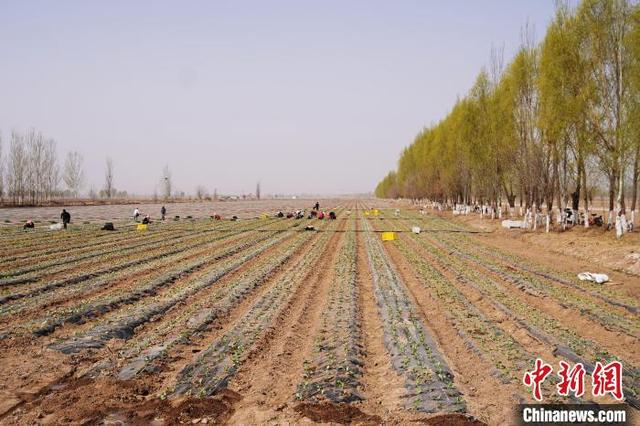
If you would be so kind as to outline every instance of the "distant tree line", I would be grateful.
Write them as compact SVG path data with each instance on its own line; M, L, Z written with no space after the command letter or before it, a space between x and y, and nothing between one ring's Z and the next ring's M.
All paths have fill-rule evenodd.
M40 132L34 129L30 129L24 133L13 130L5 153L2 139L0 137L0 202L16 205L35 205L42 204L64 195L76 195L83 182L82 157L76 152L69 152L64 165L60 167L57 155L57 145L55 140L46 137ZM66 185L66 189L62 189L62 182Z
M535 45L530 28L523 29L522 44L514 58L505 67L500 49L492 49L489 69L482 69L470 91L458 101L448 115L436 125L423 129L401 155L396 170L389 173L378 185L375 192L378 197L426 198L447 202L515 205L517 199L528 208L545 205L549 209L555 207L588 208L593 187L602 180L607 192L609 209L624 212L626 198L631 198L631 209L636 210L640 160L640 7L637 2L626 0L584 0L574 8L563 2L559 3L553 20L540 44Z
M0 204L19 206L30 205L34 206L46 204L56 199L79 197L85 183L83 156L76 151L68 152L62 164L59 163L56 140L43 136L43 133L32 128L23 133L16 130L12 131L8 144L4 144L0 133ZM106 158L103 187L97 190L92 186L86 194L90 199L126 199L129 195L126 191L115 189L115 168L112 158ZM187 193L174 190L171 172L167 164L162 170L160 181L164 201L187 199ZM204 185L198 185L195 189L195 198L199 200L218 200L217 189L212 198ZM256 198L260 199L260 184L258 183L256 191ZM157 189L152 199L158 200Z
M77 197L84 183L83 158L81 154L75 151L68 152L61 166L59 161L56 141L43 135L40 131L32 128L24 132L12 131L9 140L6 145L0 135L0 203L15 205L41 205L61 197Z

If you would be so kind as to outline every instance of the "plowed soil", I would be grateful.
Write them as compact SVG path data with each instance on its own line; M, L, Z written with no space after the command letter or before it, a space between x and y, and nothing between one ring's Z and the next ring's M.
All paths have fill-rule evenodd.
M274 213L310 205L300 200L278 204L225 204L224 216L240 216L238 221L208 219L209 206L194 206L194 219L153 223L147 231L138 231L125 220L116 232L100 231L98 224L79 224L67 231L49 232L44 225L30 233L6 224L0 231L0 424L272 424L512 424L515 404L534 401L522 378L538 357L558 368L559 361L592 363L620 360L624 366L625 402L637 410L640 390L640 279L623 264L589 261L581 251L541 246L536 235L515 236L497 228L496 224L430 214L378 200L328 200L321 203L338 214L336 220L277 218ZM615 402L611 396L593 397L589 383L584 398L561 397L554 392L557 380L549 379L542 388L548 402ZM574 275L587 267L610 275L611 281L602 285L580 282ZM102 206L95 213L83 213L89 222L110 218L116 206ZM411 326L419 336L397 334L403 326ZM561 246L569 233L545 235L546 241L556 236ZM393 241L380 241L383 231L395 231ZM34 210L30 214L43 219L52 212ZM423 233L411 233L413 226L421 226ZM492 233L474 234L481 226ZM271 217L255 218L264 211ZM342 328L331 327L339 319Z

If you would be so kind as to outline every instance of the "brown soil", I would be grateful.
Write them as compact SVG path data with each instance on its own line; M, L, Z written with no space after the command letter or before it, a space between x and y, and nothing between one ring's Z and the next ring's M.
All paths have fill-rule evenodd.
M416 277L414 269L392 244L384 244L399 273L423 316L423 320L435 338L441 352L446 358L454 374L454 381L459 390L466 396L469 412L482 421L498 424L506 424L512 416L512 405L522 401L523 388L517 384L503 384L489 373L492 369L492 365L469 350L448 319L439 301L425 289Z
M322 423L326 423L349 424L354 423L362 425L377 425L383 423L380 417L366 414L356 407L345 403L339 404L328 403L320 403L316 404L304 403L299 404L295 407L295 411L305 417L315 422Z
M230 422L237 424L263 424L267 422L279 422L288 418L293 414L290 406L297 386L302 377L304 360L308 358L313 349L313 340L320 324L320 315L330 284L334 278L332 265L342 245L343 234L337 233L332 236L327 248L327 255L322 257L306 277L286 310L275 323L266 339L232 381L228 387L244 395L242 400ZM341 227L343 230L346 221L342 221Z
M384 344L383 328L374 297L372 279L362 236L358 234L357 239L360 304L365 353L363 378L362 383L365 398L362 404L362 410L380 417L386 423L397 423L402 420L409 421L415 420L421 416L409 413L405 408L403 397L406 393L402 377L394 371Z
M626 334L606 328L592 319L583 315L580 311L568 307L564 304L551 298L537 294L530 294L520 290L491 271L482 268L472 263L468 263L469 267L480 270L494 281L502 283L503 287L507 289L509 295L552 316L561 324L577 333L597 342L609 349L614 353L625 354L626 358L636 363L640 363L640 341ZM467 286L458 286L463 293L470 295L471 300L477 301L477 305L486 311L494 312L491 316L502 328L508 323L503 314L495 309L481 294ZM535 337L530 336L528 332L521 330L521 334L528 337L523 343L525 347L531 347ZM426 257L431 257L422 249L417 247L417 243L412 245ZM456 283L455 277L450 277L451 282ZM517 328L522 328L517 325L511 325ZM511 334L517 338L519 334ZM601 302L596 298L595 303ZM447 271L444 275L450 275ZM564 291L572 291L572 288ZM513 329L508 331L513 333Z
M512 252L548 266L555 267L561 264L563 270L577 274L586 271L607 273L612 280L604 286L625 292L634 298L640 298L640 273L640 232L636 231L624 235L622 239L616 240L614 231L607 232L598 227L586 228L579 226L563 231L545 233L543 229L536 232L501 228L499 220L482 219L477 215L451 217L449 213L441 213L440 215L456 222L467 225L475 229L488 231L492 233L472 236L483 242L507 252Z
M0 424L110 424L157 425L217 423L236 424L392 424L471 425L512 423L514 404L531 400L531 391L516 379L509 382L492 374L498 364L513 366L516 377L531 366L519 366L505 354L470 350L469 341L477 336L460 335L465 318L442 303L445 299L427 279L413 257L413 253L443 275L443 282L459 291L478 313L489 319L493 327L514 339L515 346L558 367L553 345L540 340L517 320L500 310L497 302L447 268L450 254L433 254L408 234L399 234L400 241L384 243L385 253L404 284L415 312L432 335L437 346L454 375L454 382L468 408L464 414L421 414L408 407L404 378L393 369L384 341L383 325L375 297L363 234L356 233L358 304L362 351L355 355L362 364L359 393L364 400L346 404L295 399L297 387L303 379L305 361L313 358L331 286L336 277L335 266L346 234L334 232L322 241L322 253L297 280L298 284L246 353L227 386L210 397L175 397L169 394L184 367L197 361L201 353L240 323L258 299L279 283L290 270L296 270L310 243L328 235L320 232L288 236L242 266L159 316L139 326L129 341L113 339L104 347L67 355L47 348L56 338L67 337L139 308L154 299L151 295L79 324L67 324L49 336L0 334ZM634 233L619 242L596 230L546 234L501 230L497 221L456 217L454 222L495 231L469 236L471 243L523 257L527 262L565 275L585 271L608 273L613 280L603 286L615 294L637 300L640 295L640 278L606 258L609 251L626 250L638 242ZM574 308L565 306L561 296L528 294L497 274L462 257L457 259L461 264L490 279L506 291L507 300L529 305L553 318L564 327L620 356L637 368L640 361L640 342L636 336L617 332ZM226 315L171 347L165 355L152 363L151 368L124 382L116 378L119 371L147 348L181 337L189 318L217 307L217 301L250 271L264 266L300 237L306 240L301 249L233 306ZM138 272L125 270L109 286L64 298L64 289L50 292L52 297L34 300L35 306L13 316L0 317L0 330L6 330L46 314L47 310L79 305L94 297L128 291L180 263L165 262L156 268ZM93 251L73 242L92 240L91 231L78 230L77 234L40 240L39 234L19 235L17 241L3 231L0 239L17 248L39 241L38 250L46 251L49 244L69 243L70 256ZM171 296L175 290L214 267L217 262L191 272L158 291L157 297ZM355 220L359 231L367 220L379 230L405 228L409 221L383 220L384 216ZM50 276L68 276L75 271L110 263L98 257L94 261L72 264ZM637 315L609 305L602 307L637 324ZM184 260L194 259L208 252L205 248L186 248ZM189 232L171 221L162 232L173 235ZM576 295L599 304L599 298L568 288L561 294ZM436 234L419 236L439 248L445 247ZM338 232L347 229L347 214L339 215ZM370 206L389 207L388 202L366 201ZM301 226L312 224L319 228L328 222L300 222ZM355 202L342 202L356 215ZM12 292L27 289L29 285L8 289ZM248 236L232 237L233 245ZM256 204L252 214L268 204ZM596 258L599 263L584 257L585 253ZM283 228L296 222L282 221ZM500 347L488 341L486 348Z

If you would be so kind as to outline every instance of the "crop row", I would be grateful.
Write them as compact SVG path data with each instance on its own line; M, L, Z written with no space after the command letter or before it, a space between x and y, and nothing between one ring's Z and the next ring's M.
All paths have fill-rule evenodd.
M575 276L570 279L560 274L530 263L523 259L502 252L471 241L463 236L448 236L445 238L441 238L442 242L451 245L455 245L464 248L468 255L485 260L489 264L495 267L501 267L530 280L534 281L538 278L557 286L568 287L575 291L598 299L599 306L603 302L617 308L621 308L632 314L638 314L637 302L631 298L625 298L611 292L602 286L588 282L576 283ZM567 294L564 288L562 294Z
M464 287L475 288L473 284L457 271L449 266L449 259L416 247L416 243L410 244L411 238L402 237L396 243L401 255L408 261L416 276L443 312L444 316L470 351L478 357L494 367L488 372L503 383L518 383L521 379L521 372L537 358L517 340L512 337L512 330L509 326L505 329L503 325L509 322L519 327L523 326L509 316L508 310L488 298L478 298L477 294ZM511 321L495 321L496 311L506 314ZM545 387L551 387L557 383L555 377L546 381ZM552 400L560 401L563 399L552 396ZM570 401L576 402L575 397L568 397ZM413 236L413 239L420 240L420 236ZM482 308L476 304L480 300ZM550 391L549 395L556 394ZM492 306L487 308L487 303Z
M117 296L109 295L103 301L91 303L76 311L72 315L49 321L46 326L36 330L37 334L49 333L52 326L59 326L63 321L79 323L87 319L113 311L127 305L133 305L131 309L119 312L117 317L101 323L82 333L55 345L55 347L65 353L76 352L85 347L102 347L105 342L113 338L129 338L137 326L144 323L153 317L166 311L181 301L216 282L225 275L289 235L281 232L274 238L274 234L263 233L256 239L248 239L226 247L205 258L181 265L146 284L124 292ZM199 276L188 277L197 271ZM165 289L161 294L156 294ZM174 286L168 287L177 282Z
M136 235L129 235L130 238L120 241L116 244L109 242L108 245L103 244L89 251L76 254L71 253L67 247L63 251L59 249L55 257L47 260L35 257L29 259L29 265L20 267L15 269L7 269L0 274L0 278L15 277L33 272L44 270L53 267L58 267L70 264L76 264L81 261L97 257L106 258L110 255L117 254L123 255L130 251L137 251L156 248L160 246L165 246L169 243L177 244L182 241L188 240L192 235L200 235L211 232L211 229L202 229L197 231L193 231L188 233L183 231L180 232L168 231L158 233L144 234L141 237Z
M577 282L575 277L561 272L548 269L537 264L533 264L528 260L510 253L505 252L494 247L490 247L476 240L472 240L462 233L438 233L439 240L463 246L469 254L476 253L481 259L492 259L503 262L506 267L513 271L524 271L546 279L553 283L569 287L579 292L586 293L601 300L610 305L620 307L634 314L638 313L637 301L632 298L626 298L616 293L610 291L604 286L588 282ZM451 222L437 216L429 215L424 216L413 214L409 218L413 221L417 218L427 221L432 229L445 229L451 226Z
M149 257L142 261L130 263L104 275L98 275L81 281L74 279L70 281L61 280L52 282L43 287L11 294L4 301L4 306L0 306L0 317L6 320L11 320L16 314L37 309L41 311L51 306L74 304L70 307L62 307L52 311L41 312L45 318L56 317L61 314L66 315L70 312L76 312L88 304L93 303L97 296L90 296L95 293L99 294L107 292L115 293L127 291L128 284L133 283L137 286L149 281L177 264L192 262L193 258L204 257L210 257L211 251L230 243L253 238L251 234L243 234L220 239L212 239L208 244L177 248L160 256ZM14 301L9 304L9 299ZM123 284L125 288L121 290Z
M483 245L476 242L471 243L467 237L460 235L431 234L422 236L421 239L427 239L428 245L440 248L440 252L443 256L454 255L467 261L475 267L479 267L509 283L524 293L539 296L548 296L556 300L562 301L562 305L573 309L608 329L624 333L633 336L637 334L638 326L637 318L632 319L628 318L633 307L591 291L591 296L598 298L597 302L589 297L585 297L586 289L565 279L558 287L558 280L541 278L540 274L529 273L526 269L523 271L519 262L511 263L495 258L496 249L486 249ZM602 301L613 307L614 311L603 309ZM627 309L626 316L615 311L621 307ZM566 291L566 285L579 290L579 292Z
M52 247L68 247L73 248L77 246L83 246L96 243L96 239L105 239L118 238L124 234L128 233L131 228L127 226L125 231L122 227L118 227L118 231L112 232L106 232L96 229L96 227L73 226L72 228L62 232L53 232L44 230L40 231L31 231L25 232L20 230L5 236L2 240L2 250L0 250L0 256L16 257L23 258L23 256L29 254L38 255L42 252L51 252Z
M60 256L60 248L64 247L65 253L82 253L101 248L112 244L116 244L126 241L136 242L148 238L148 235L144 233L138 233L117 231L119 232L88 233L76 233L71 241L66 241L60 244L42 241L42 235L31 234L26 241L30 241L40 243L38 249L31 247L24 247L23 243L18 241L6 243L4 252L0 252L0 265L3 269L11 267L15 268L36 262L38 263ZM185 232L184 231L172 228L171 233ZM154 234L165 233L169 233L168 228L160 232L154 232Z
M397 245L400 251L415 269L420 280L429 293L438 301L438 305L447 312L447 317L469 349L482 359L486 360L496 368L490 374L504 383L517 382L520 378L518 373L519 367L525 365L535 357L531 354L507 333L502 330L467 298L435 265L443 266L433 258L423 256L422 253L417 253L401 239Z
M253 241L245 242L231 248L229 252L219 255L212 269L200 277L186 281L180 286L172 289L172 291L157 297L146 297L141 299L141 303L137 304L132 308L73 337L52 345L53 348L65 353L77 352L85 348L100 348L108 341L114 338L129 339L135 332L135 328L166 312L176 305L204 289L213 285L226 275L242 266L242 265L291 235L287 233L280 233L274 237L273 234L264 234L257 243Z
M397 244L401 253L412 265L419 279L444 312L444 316L454 329L469 351L492 366L488 373L504 384L521 382L521 373L532 364L539 354L535 355L518 340L513 338L513 331L510 327L502 328L503 324L509 322L527 331L531 330L511 315L510 311L498 302L492 301L487 302L492 308L487 308L485 303L482 309L473 303L478 300L477 294L464 287L467 286L477 291L474 284L461 275L448 268L440 261L423 252L418 252L401 239ZM544 384L550 402L567 402L578 403L581 402L572 395L567 398L557 396L552 388L558 383L557 376L552 376ZM506 315L506 319L494 320L498 311ZM518 399L523 400L523 394ZM537 339L537 335L531 334Z
M349 231L345 236L344 245L339 253L335 269L335 279L332 283L322 314L322 322L320 330L315 340L313 359L305 361L303 380L298 386L296 394L297 399L309 402L320 402L324 399L336 403L351 402L363 399L358 390L362 373L362 353L361 332L358 311L357 256L355 233ZM356 222L350 219L350 223Z
M564 288L551 285L547 282L543 282L535 275L528 274L520 271L516 268L508 268L492 261L483 256L463 252L453 245L445 243L440 239L440 243L446 251L450 252L474 265L494 274L506 282L513 284L517 289L536 296L547 296L562 302L563 306L572 308L608 329L618 331L631 336L636 335L638 331L637 318L635 321L615 312L603 309L603 304L583 297L579 297L576 293L569 291Z
M224 287L217 289L210 294L203 295L174 314L162 319L162 324L154 325L153 329L131 340L120 352L123 359L128 360L118 374L118 378L122 380L130 379L143 370L154 370L152 364L158 360L163 358L170 349L179 344L187 344L194 335L206 329L217 319L224 318L244 300L264 284L290 261L294 255L307 245L316 234L304 233L294 237L293 241L278 248L250 268L243 268L239 271L237 276Z
M220 241L221 244L230 238L250 231L261 225L254 223L253 225L230 233L223 233L213 236L202 234L184 241L177 245L170 243L151 251L139 253L134 256L120 258L115 262L104 261L108 266L78 273L70 272L67 276L19 291L7 290L5 296L0 297L0 306L12 301L27 297L32 298L37 295L46 293L62 287L67 288L74 285L87 285L89 280L95 279L147 263L181 253L185 250L208 246L213 242ZM6 309L1 309L0 314L4 313Z
M52 239L45 233L26 233L25 242L8 243L9 251L0 255L3 270L19 268L49 262L56 259L78 256L92 252L101 253L115 246L124 247L144 241L159 240L176 236L187 236L205 231L228 231L242 228L248 223L258 222L262 223L273 222L273 218L266 221L231 221L213 222L206 220L199 221L167 222L152 225L147 232L137 232L135 227L119 228L116 232L101 231L93 228L78 230L69 230L65 232L59 232L54 234L64 234L64 238Z
M480 272L476 268L472 268L455 256L448 256L441 250L417 236L410 236L433 256L434 261L438 262L441 267L457 277L457 281L472 288L484 296L495 308L510 318L537 340L553 348L554 352L573 362L581 362L587 366L591 366L597 361L619 359L593 341L584 338L574 331L568 328L546 313L514 296L513 291L499 282ZM638 387L638 370L630 362L625 362L625 382L631 398L635 398ZM447 262L438 261L446 256Z
M74 262L70 268L63 255L58 259L60 266L54 263L52 268L48 270L33 274L22 275L8 278L0 279L0 288L14 285L18 285L38 282L48 277L61 274L67 274L76 269L81 269L83 273L90 272L90 268L95 268L105 263L112 263L112 260L117 259L121 261L127 258L131 259L148 257L155 253L161 253L166 249L175 247L178 243L188 247L193 242L205 240L209 234L215 232L217 229L204 229L199 232L191 235L178 237L175 241L170 239L166 240L161 238L150 250L126 250L126 247L121 247L120 250L106 250L110 254L99 255L96 260L92 263L87 262L83 263ZM259 223L252 226L258 227ZM83 277L87 274L81 274Z
M414 239L437 258L446 257L448 262L443 266L462 276L466 277L469 282L481 286L487 295L491 296L491 300L503 302L505 306L512 304L519 307L524 315L529 312L541 315L540 323L545 325L547 329L555 329L558 336L565 336L561 341L566 341L568 346L579 354L585 354L590 353L611 356L605 351L596 347L594 342L588 341L582 338L574 332L565 328L556 320L530 304L522 302L509 287L505 287L502 283L491 278L490 274L480 272L477 267L481 266L486 272L491 270L484 267L483 260L473 261L473 267L463 261L469 258L459 251L454 251L449 247L445 250L423 239L413 236ZM518 282L518 290L524 289L524 293L538 294L528 286L528 282ZM503 280L504 283L513 284L512 280ZM454 252L456 256L446 255ZM550 327L553 323L557 327Z
M279 278L277 283L254 302L243 317L235 323L233 327L221 337L217 339L191 363L184 368L179 374L174 388L168 392L174 394L188 394L196 396L204 396L211 395L226 387L228 382L235 374L241 363L245 361L253 346L265 336L276 318L278 318L293 297L316 262L324 255L327 243L331 237L331 233L322 233L319 239L308 249L295 267L287 269Z
M277 249L266 258L260 259L251 267L242 269L237 273L237 277L223 288L215 290L212 294L205 295L170 317L164 325L153 326L153 330L131 341L120 353L126 359L136 358L126 365L120 372L118 377L125 380L130 378L156 360L163 357L167 351L177 344L187 343L193 335L205 329L215 320L227 316L231 310L238 306L245 298L263 284L297 253L308 245L311 237L317 234L305 232L295 237L291 244ZM327 222L319 224L321 230L327 227Z
M393 368L404 377L407 391L408 406L419 411L430 412L448 412L465 411L465 404L453 381L453 374L442 357L430 333L421 321L414 304L408 296L406 287L388 259L377 234L371 232L371 225L364 220L365 244L374 286L374 294L383 325L385 345L391 357Z
M142 282L149 281L177 264L190 261L196 257L209 255L211 250L215 250L218 246L229 243L233 236L227 238L213 241L209 244L184 250L177 253L144 262L106 275L85 280L74 285L57 287L48 292L39 291L38 294L33 293L14 302L0 307L0 316L4 319L11 319L18 313L33 311L37 309L46 316L55 316L57 311L51 311L44 313L44 309L62 304L74 303L73 309L78 309L83 305L91 302L92 294L109 291L117 290L118 284L123 283L134 282L138 285ZM247 235L240 235L236 238L251 238Z
M23 246L19 243L15 244L12 255L1 257L1 263L4 270L2 277L22 274L21 268L26 270L28 266L47 264L59 258L62 253L67 258L97 253L115 246L119 247L123 245L134 245L143 241L150 241L163 236L168 237L196 232L194 227L187 228L174 226L162 226L162 228L144 233L134 231L136 230L96 233L92 232L80 233L74 233L75 238L70 241L58 244L45 243L40 250L31 249L27 253L19 254L15 253ZM31 240L37 240L43 237L38 234L30 234Z

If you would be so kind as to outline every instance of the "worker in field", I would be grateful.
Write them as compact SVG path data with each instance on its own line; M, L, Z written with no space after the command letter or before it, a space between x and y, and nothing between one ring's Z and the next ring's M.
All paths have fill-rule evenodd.
M314 210L319 211L320 206L319 202L316 202L314 206Z
M35 225L32 219L28 219L24 225L23 226L23 230L32 229L36 228L35 227Z
M318 218L319 220L323 220L325 216L325 214L323 210L322 212L318 213L317 219Z
M71 216L69 212L68 213L64 208L60 216L63 223L64 230L65 229L67 229L67 225L69 224L71 220Z
M143 224L147 225L148 224L151 222L150 215L148 214L143 218L142 223Z
M332 211L329 213L329 217L331 220L335 220L336 218L336 213Z
M134 210L133 215L134 221L138 222L138 217L140 216L140 212L138 208L136 207Z
M165 220L165 216L167 211L164 205L163 207L162 205L161 210L161 220L163 221Z

